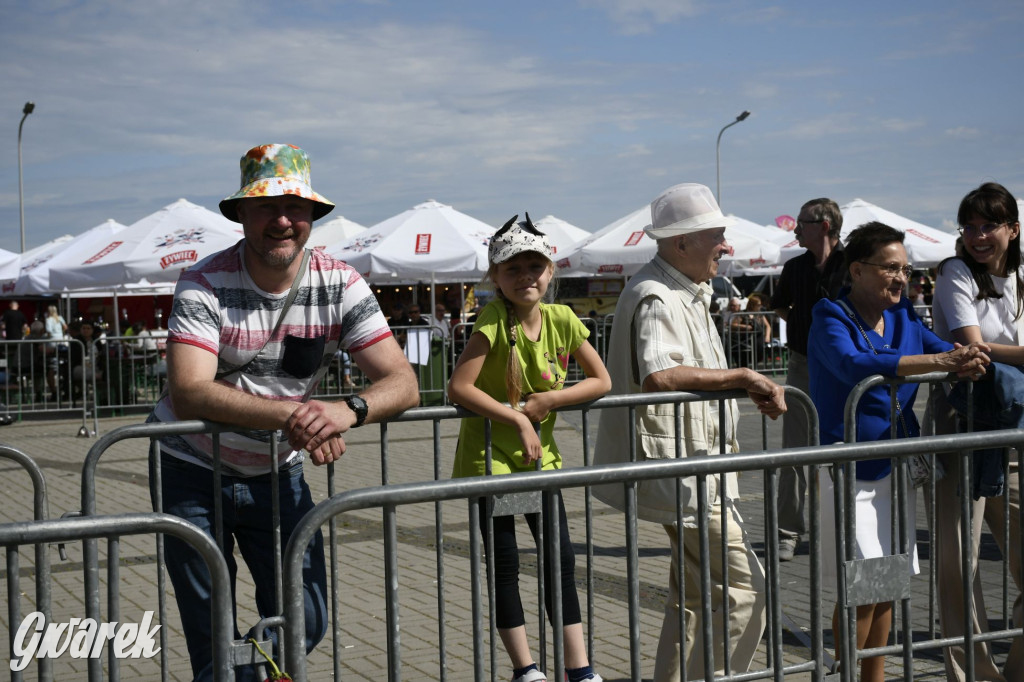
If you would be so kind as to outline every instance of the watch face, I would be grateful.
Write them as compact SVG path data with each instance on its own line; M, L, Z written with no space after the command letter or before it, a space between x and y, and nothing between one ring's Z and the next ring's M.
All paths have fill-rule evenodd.
M368 406L364 399L356 395L351 395L345 401L355 414L357 420L355 426L357 427L362 425L368 413Z

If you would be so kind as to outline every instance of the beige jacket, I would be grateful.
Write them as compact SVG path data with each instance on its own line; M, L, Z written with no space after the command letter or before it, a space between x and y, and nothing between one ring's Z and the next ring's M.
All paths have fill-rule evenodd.
M607 354L613 394L641 393L644 378L651 373L679 365L717 369L728 367L721 341L707 309L713 291L707 283L698 285L657 256L631 279L618 299ZM636 410L636 454L637 461L676 458L674 404L640 406ZM681 414L683 432L681 457L719 454L718 402L683 402ZM594 459L595 465L629 461L628 408L602 410ZM640 519L671 525L676 519L675 480L641 481L637 493L637 514ZM683 478L682 499L685 526L695 525L697 505L696 477ZM597 498L621 511L625 506L625 488L620 483L594 487ZM726 417L725 452L737 452L736 423L738 408L735 400L725 401ZM642 303L652 298L659 300L667 317L638 319L636 313ZM719 477L708 477L708 494L712 505L718 502ZM735 473L726 477L729 498L738 497Z

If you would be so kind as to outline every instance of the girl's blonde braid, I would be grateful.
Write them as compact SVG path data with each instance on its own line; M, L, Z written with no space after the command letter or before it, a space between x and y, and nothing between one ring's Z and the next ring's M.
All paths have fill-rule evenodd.
M502 296L505 303L508 318L510 343L509 354L506 370L506 383L509 403L514 410L519 410L523 387L522 369L516 348L518 337L518 319L514 309L510 302Z

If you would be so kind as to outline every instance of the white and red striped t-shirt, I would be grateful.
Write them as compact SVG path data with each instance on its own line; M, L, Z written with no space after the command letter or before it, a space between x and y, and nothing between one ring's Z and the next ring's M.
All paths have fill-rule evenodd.
M392 335L369 286L353 268L316 250L312 250L306 273L279 329L264 347L289 293L272 294L261 290L248 275L243 263L244 239L232 247L208 257L182 274L177 284L172 310L168 322L168 342L191 344L218 355L218 375L250 363L240 372L233 372L217 380L224 385L268 399L301 402L322 377L338 348L356 352ZM222 434L219 454L227 472L248 476L269 473L270 431L250 430L240 434ZM206 467L212 467L212 439L207 434L161 438L163 452ZM168 422L178 421L166 396L155 407L151 421ZM288 448L286 439L279 444L279 463L291 463L301 454ZM206 418L217 422L217 415L212 414Z

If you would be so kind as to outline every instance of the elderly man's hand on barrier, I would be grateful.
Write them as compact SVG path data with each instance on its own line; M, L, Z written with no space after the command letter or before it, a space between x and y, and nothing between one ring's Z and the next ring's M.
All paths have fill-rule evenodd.
M773 381L756 372L750 371L750 381L745 388L749 397L761 413L774 420L787 411L784 389Z

